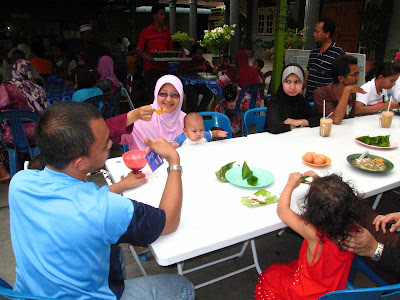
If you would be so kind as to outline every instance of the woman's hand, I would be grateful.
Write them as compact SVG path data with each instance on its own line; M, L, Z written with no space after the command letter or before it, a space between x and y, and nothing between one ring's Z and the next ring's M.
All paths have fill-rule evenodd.
M379 231L379 227L381 227L383 233L385 234L386 232L386 227L388 223L394 223L390 229L389 231L391 232L395 232L400 226L400 212L396 212L398 213L392 213L385 215L380 215L376 216L373 222L373 225L375 225L376 231Z
M128 112L127 117L126 126L128 126L132 124L138 120L149 121L150 121L152 117L155 110L152 106L148 105L147 106L143 106Z

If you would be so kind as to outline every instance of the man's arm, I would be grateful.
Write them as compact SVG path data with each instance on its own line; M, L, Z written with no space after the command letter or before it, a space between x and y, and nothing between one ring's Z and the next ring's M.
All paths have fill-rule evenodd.
M165 187L159 206L160 209L164 210L166 217L165 227L161 234L162 235L168 234L174 232L179 227L182 203L182 188L181 171L177 170L172 170L168 175ZM180 158L178 152L163 138L161 137L154 140L147 139L146 137L144 141L148 147L146 151L149 152L154 149L156 153L165 158L169 164L169 166L176 165L180 165Z

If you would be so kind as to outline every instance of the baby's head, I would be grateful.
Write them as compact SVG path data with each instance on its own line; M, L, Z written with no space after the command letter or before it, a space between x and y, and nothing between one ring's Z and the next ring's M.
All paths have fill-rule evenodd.
M201 140L204 136L204 123L203 118L200 114L195 112L192 112L187 114L184 118L184 126L183 130L187 138L193 141L197 141Z
M261 70L264 66L264 61L261 59L255 59L253 62L253 63L252 67L258 70L258 71L262 71Z
M310 186L308 193L305 198L302 208L303 212L303 218L317 228L320 235L325 235L332 240L339 240L339 245L341 249L342 243L354 229L360 217L361 198L358 194L348 183L344 182L340 176L335 174L332 174L327 176L314 178Z

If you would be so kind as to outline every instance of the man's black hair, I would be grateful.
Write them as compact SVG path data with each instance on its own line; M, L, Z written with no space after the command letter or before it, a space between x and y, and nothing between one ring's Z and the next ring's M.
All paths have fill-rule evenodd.
M357 65L357 58L353 56L349 55L340 55L333 60L331 71L332 76L334 84L339 82L339 76L347 76L350 72L350 65Z
M202 46L198 43L194 44L193 44L190 49L190 55L192 58L193 54L194 54L200 49L204 51L204 47Z
M325 33L329 32L330 34L330 38L332 39L336 29L336 27L335 23L332 19L328 18L324 18L320 20L319 23L323 22L323 30Z
M155 4L157 5L152 6L151 14L153 15L157 14L159 10L165 10L165 6L160 4Z
M40 117L39 121L35 128L36 144L38 147L45 163L59 170L63 170L76 158L84 156L88 157L90 153L90 147L96 140L90 125L91 121L102 117L98 108L91 104L69 101L64 101L53 104L47 107Z

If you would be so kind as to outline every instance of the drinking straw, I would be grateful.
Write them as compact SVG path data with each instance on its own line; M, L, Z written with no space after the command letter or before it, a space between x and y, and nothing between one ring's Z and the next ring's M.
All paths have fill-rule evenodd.
M326 118L329 118L333 113L332 111Z
M390 98L388 107L387 112L389 112L390 107L392 98L389 96L389 100Z
M325 118L325 100L323 100L323 118Z

